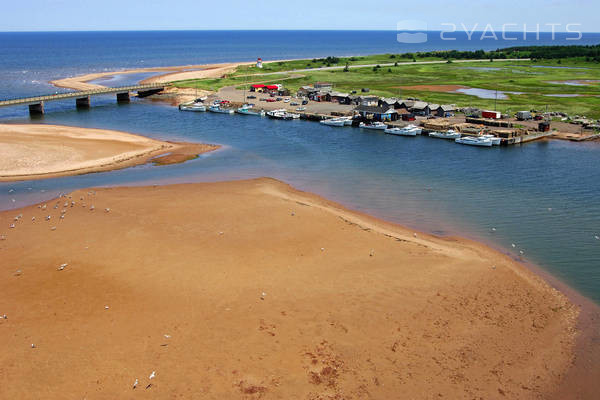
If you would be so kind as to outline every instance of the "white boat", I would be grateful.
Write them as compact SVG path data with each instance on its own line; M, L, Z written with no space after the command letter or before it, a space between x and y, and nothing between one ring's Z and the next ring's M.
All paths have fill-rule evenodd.
M334 118L333 119L329 119L321 120L320 123L324 125L339 127L341 127L345 126L345 121Z
M501 138L495 136L490 134L486 134L484 135L480 135L480 137L485 138L487 138L491 140L493 145L500 145L501 141Z
M276 119L286 119L284 120L298 119L300 118L300 114L296 114L288 112L284 109L277 109L279 110L275 110L267 112L266 115L271 118Z
M415 137L419 132L420 134L420 128L412 128L405 127L401 128L397 127L392 127L394 128L388 128L383 131L387 134L402 136L410 136Z
M264 110L257 111L253 111L248 108L241 107L237 109L236 112L237 113L245 115L258 116L264 117L266 114Z
M212 105L214 106L210 106L208 110L211 112L217 113L232 114L234 113L234 110L231 108L221 108L221 107L217 105Z
M445 132L430 132L429 135L431 137L445 139L451 139L453 140L461 137L461 133L457 132L453 130L449 130Z
M387 129L387 125L381 122L377 121L369 124L366 124L363 122L360 123L359 126L361 128L376 130L383 130Z
M455 141L456 143L475 146L488 147L492 147L492 140L488 138L477 137L471 136L463 136L465 137L456 138Z
M179 110L184 111L206 112L206 107L204 104L200 103L193 103L191 104L183 104L179 105Z

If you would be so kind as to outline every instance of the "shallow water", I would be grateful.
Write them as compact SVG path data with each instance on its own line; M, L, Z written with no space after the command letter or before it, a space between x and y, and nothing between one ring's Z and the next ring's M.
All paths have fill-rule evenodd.
M459 234L489 242L506 249L516 256L521 249L527 259L539 264L596 301L600 301L600 241L593 237L600 234L600 171L597 167L600 144L542 141L520 146L487 149L456 145L452 142L424 137L406 138L352 128L337 128L306 121L280 121L248 116L180 112L174 107L153 104L148 100L137 100L128 105L117 105L107 100L88 111L58 110L45 116L41 122L130 131L161 139L197 141L224 144L224 149L183 164L159 167L147 165L117 171L37 181L0 184L0 205L5 209L43 200L80 187L211 181L269 176L284 180L301 189L314 192L351 207L399 223L438 234ZM17 123L29 120L12 119Z
M498 91L486 89L476 88L462 88L456 90L456 92L474 96L484 99L493 99L495 98L504 100L509 98L506 94L523 94L522 92L502 91Z

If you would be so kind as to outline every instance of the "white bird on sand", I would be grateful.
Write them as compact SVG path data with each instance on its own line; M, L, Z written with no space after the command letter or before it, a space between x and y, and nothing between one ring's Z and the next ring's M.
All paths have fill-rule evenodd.
M51 228L52 231L56 230L56 226L54 226L52 227Z
M320 250L323 251L326 249L322 247Z
M35 217L32 217L32 221L35 221Z
M65 215L63 213L60 217L60 219L64 219Z
M47 221L51 219L51 216L49 215L47 216L46 216L45 220Z
M152 372L149 377L149 379L151 379L155 378L156 374L155 375L155 371L152 371Z
M171 335L166 334L163 336L167 339L170 339L171 337Z
M31 348L36 348L35 344L32 343L31 346Z
M417 233L413 233L413 235L416 239L417 236Z
M370 255L369 253L370 257L373 257L374 253L374 251L372 248L370 251Z
M110 208L105 208L105 212L108 212L106 213L110 212Z
M104 309L107 310L109 309L109 306L107 305L105 305Z
M138 379L135 379L135 381L133 385L133 389L136 389L137 386L139 382L138 383Z
M3 319L8 319L7 315L5 314L3 314Z
M65 263L63 264L61 264L58 269L60 271L64 270L67 266L69 264Z
M92 204L89 209L91 210L89 211L93 211L95 208L94 204L93 206Z
M11 224L10 223L9 228L15 228L15 224L13 224L15 223Z

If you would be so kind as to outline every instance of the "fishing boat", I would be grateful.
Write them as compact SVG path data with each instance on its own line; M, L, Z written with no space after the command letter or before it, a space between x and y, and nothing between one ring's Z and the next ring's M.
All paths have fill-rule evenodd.
M501 138L495 136L490 134L483 134L485 135L480 135L481 138L486 138L491 140L493 145L500 145L501 141Z
M206 111L206 107L204 104L200 103L194 103L190 104L180 104L179 106L179 110L184 111L204 112Z
M359 125L360 128L376 130L383 130L387 129L387 125L381 122L378 121L368 124L363 123L365 122L361 122Z
M210 106L208 110L211 112L215 113L232 114L234 113L234 110L231 108L222 108L218 105L212 105L214 106Z
M419 134L421 130L420 128L416 127L411 128L407 126L402 128L396 127L388 128L383 131L387 134L402 136L409 136L414 137L418 135L416 134Z
M236 114L237 113L244 115L247 115L264 117L266 114L264 110L256 111L254 111L249 108L243 107L241 107L236 110Z
M324 125L339 127L342 127L346 125L345 120L336 118L332 118L334 119L329 119L321 120L320 123Z
M445 139L449 139L454 140L461 137L461 133L457 132L453 130L449 130L445 132L430 132L429 135L431 137Z
M479 137L471 136L463 136L465 137L456 138L455 141L456 143L475 146L488 147L492 147L492 140L488 138Z

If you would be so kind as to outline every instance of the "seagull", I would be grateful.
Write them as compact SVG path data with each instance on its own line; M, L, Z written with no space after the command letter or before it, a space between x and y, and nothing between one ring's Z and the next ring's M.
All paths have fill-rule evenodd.
M104 308L106 309L104 310L106 310L110 309L109 308L108 304L107 306L106 304Z
M108 212L106 213L110 212L110 208L105 208L105 212Z
M493 227L490 229L494 232L497 230L495 229L497 228Z
M326 249L322 247L320 250L323 251Z
M7 315L5 314L3 314L3 319L8 319Z
M89 209L91 210L89 211L93 211L95 208L94 204L93 206L92 204Z
M14 189L11 189L7 192L10 193L14 192Z
M525 253L523 252L525 251L521 250L518 252L522 255Z
M416 239L417 236L417 233L413 233L413 235Z
M35 221L35 217L32 217L32 221Z
M511 245L514 249L516 246L513 242Z
M36 348L35 344L32 343L31 346L31 348Z
M51 219L51 216L49 215L47 216L46 216L45 220L47 221Z
M54 226L52 227L51 228L52 231L56 230L56 226Z
M6 240L6 236L4 235L0 235L0 240Z
M600 237L597 235L596 235L593 237L597 240L600 240Z
M15 228L15 224L13 223L14 224L10 224L9 228Z
M171 335L166 334L163 336L167 339L171 338Z
M60 271L64 270L65 268L65 266L66 268L68 264L66 263L62 264L61 264L58 269Z
M295 216L295 212L292 211L291 214L291 216Z
M64 219L65 215L63 213L60 217L60 219Z
M374 251L372 248L370 251L370 255L369 253L370 257L373 257L374 253Z
M137 389L136 388L138 384L138 379L136 379L133 385L133 389Z
M156 374L155 375L155 371L152 371L152 372L149 377L149 379L151 379L155 378Z

